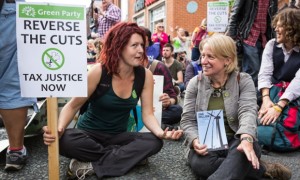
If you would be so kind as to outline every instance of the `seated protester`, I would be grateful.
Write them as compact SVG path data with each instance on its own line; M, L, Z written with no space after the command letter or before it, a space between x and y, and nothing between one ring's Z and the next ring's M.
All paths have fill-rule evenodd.
M147 63L147 58L145 52L145 40L144 31L139 28L136 23L120 22L111 28L106 35L100 57L102 64L96 63L88 73L88 97L73 97L63 108L60 114L58 122L58 133L59 137L53 136L47 126L43 127L44 133L44 144L49 145L59 138L59 151L61 155L72 159L70 164L68 174L72 177L82 179L87 175L95 174L100 179L107 176L121 176L125 174L140 162L157 153L161 150L163 143L162 139L172 139L176 140L180 138L182 134L182 130L163 131L159 125L153 113L153 76L150 71L141 66L141 63ZM131 132L126 132L131 109L135 108L139 99L139 94L141 98L142 116L144 125L151 131L147 133ZM65 129L76 114L87 101L89 102L87 109L79 118L77 128L71 129ZM101 78L110 76L110 85L106 86L101 86ZM139 74L144 74L144 82L141 89L141 84L135 84ZM104 89L108 90L100 97L96 96Z
M261 66L258 77L258 88L262 95L262 104L259 111L259 117L261 125L258 129L258 133L259 141L264 145L269 146L264 139L266 137L272 137L272 131L266 134L269 125L276 123L277 129L291 129L295 126L296 131L289 131L286 135L283 131L281 136L289 138L287 141L281 139L281 142L285 144L286 147L281 147L277 146L276 141L271 148L283 151L298 148L300 147L300 142L299 131L300 127L299 123L300 112L299 105L300 89L300 25L300 11L296 9L286 8L278 13L273 20L272 24L275 29L276 35L276 39L272 39L267 43L263 53Z
M175 59L173 57L173 51L174 49L172 45L168 43L164 45L163 50L163 63L167 66L170 71L171 75L173 79L173 82L175 86L177 95L181 94L179 93L183 91L184 91L183 74L183 68L182 64Z
M95 63L96 55L96 49L94 43L95 41L93 39L89 39L87 42L87 62L88 64Z
M162 111L162 128L164 129L169 126L169 130L175 129L172 125L179 122L181 118L182 108L178 103L177 97L172 81L172 77L170 73L168 68L161 62L157 60L153 61L146 52L149 61L146 65L154 75L162 75L164 78L163 93L159 98L160 101L162 101L163 110ZM146 50L148 46L149 47L151 39L147 38L147 36L151 38L151 32L146 28L142 27L146 34L146 43L145 42Z
M250 75L238 72L236 46L234 41L230 37L220 34L218 34L204 40L203 49L201 53L201 62L203 70L199 75L201 78L195 77L191 79L186 90L184 107L181 122L181 126L186 137L187 153L188 162L193 172L200 178L204 178L209 180L256 179L262 179L263 174L276 179L288 179L292 176L290 170L279 164L271 164L260 161L261 150L256 137L256 120L257 116L256 95L256 90ZM224 127L228 143L224 149L215 149L209 151L207 143L200 143L199 139L204 139L204 137L199 137L198 126L198 121L205 123L204 119L197 119L197 112L211 111L214 110L223 111ZM211 135L218 135L217 131L213 131Z
M190 80L195 76L198 75L199 71L203 70L202 69L201 63L200 62L200 58L199 60L190 62L187 66L185 72L184 80L185 88L186 89Z
M144 27L140 27L145 31L146 37L146 54L148 58L148 60L151 60L158 59L158 58L160 54L160 46L159 42L157 42L153 43L152 38L151 40L152 35L150 30Z
M180 52L178 52L176 57L177 61L181 63L183 68L183 76L185 76L185 72L186 68L191 61L192 60L187 59L187 53L184 51Z

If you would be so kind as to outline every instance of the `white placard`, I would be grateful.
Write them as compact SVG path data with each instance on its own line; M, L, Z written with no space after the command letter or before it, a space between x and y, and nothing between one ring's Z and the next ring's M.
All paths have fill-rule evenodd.
M223 110L213 110L211 111L203 111L197 112L198 136L199 134L199 143L207 145L208 150L211 151L217 150L228 149L228 143L225 130L223 114Z
M31 3L17 2L17 37L18 59L18 64L21 88L21 95L24 97L74 97L76 96L87 97L87 75L86 66L87 62L86 51L87 51L86 34L85 6L75 5L50 4L42 3Z
M228 24L229 8L229 3L225 1L221 1L223 2L207 2L207 31L210 32L225 32L226 28Z
M159 95L160 97L163 93L163 91L164 77L160 75L153 75L154 81L155 82L154 85L153 102L154 110L155 108L154 114L160 126L161 126L162 112L162 103L163 102L159 101ZM149 132L149 130L142 124L142 128L138 131L141 132ZM142 123L142 122L138 122L138 123ZM140 126L139 124L137 125Z

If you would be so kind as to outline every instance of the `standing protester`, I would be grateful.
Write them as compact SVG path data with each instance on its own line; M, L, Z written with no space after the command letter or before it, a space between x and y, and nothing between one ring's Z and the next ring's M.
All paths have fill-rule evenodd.
M199 60L200 56L199 45L202 40L205 39L208 34L207 29L207 21L205 17L201 22L200 26L195 28L192 35L192 41L193 45L191 59L192 61L196 61Z
M264 48L268 40L274 37L274 32L271 25L271 21L273 17L277 12L278 8L278 0L236 0L232 8L229 22L228 27L226 34L231 37L235 40L242 41L243 49L242 71L250 74L257 88L257 78L261 62L262 54Z
M0 2L4 4L0 11L0 73L0 114L2 117L8 136L9 142L9 146L7 150L6 157L6 163L5 170L18 170L22 168L26 162L28 157L28 153L24 145L24 128L26 124L27 114L28 107L36 103L36 98L25 98L21 97L20 85L18 68L17 55L16 26L16 7L15 0L5 0Z
M69 176L74 177L82 178L86 175L96 174L99 179L105 176L121 176L125 174L136 165L147 158L159 152L162 147L163 143L162 139L171 139L178 140L182 135L182 130L163 131L159 125L153 113L153 87L154 83L152 73L140 65L147 63L147 58L145 52L145 40L144 31L134 23L121 22L110 29L104 41L102 52L100 57L102 64L96 63L88 73L88 97L76 97L66 104L62 110L59 118L58 127L60 150L60 154L67 157L72 158L69 168ZM139 92L140 82L134 81L144 75L144 83L141 90L142 121L150 132L148 133L130 132L126 132L131 109L135 108L139 99ZM90 101L87 110L79 118L76 129L65 129L86 101ZM45 125L44 141L46 145L50 145L57 137L53 136ZM100 81L103 76L111 76L111 82L109 86L101 84ZM101 97L97 96L105 87L109 87Z
M160 55L158 59L159 60L161 60L162 56L163 48L166 43L168 43L168 33L167 35L164 31L164 27L163 22L160 22L156 24L156 28L155 30L156 32L152 34L152 38L151 36L152 42L156 43L157 41L160 45Z
M120 8L113 4L112 1L113 0L103 0L102 3L102 7L99 8L95 13L96 17L98 17L98 29L99 37L102 39L106 33L112 26L121 21L121 12Z

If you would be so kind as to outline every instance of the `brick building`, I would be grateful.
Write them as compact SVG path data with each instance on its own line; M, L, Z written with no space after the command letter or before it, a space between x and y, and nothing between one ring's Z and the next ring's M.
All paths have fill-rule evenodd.
M201 20L207 16L207 2L216 1L219 0L128 0L128 9L127 20L135 22L141 26L148 27L153 33L156 22L162 21L166 27L166 32L174 37L176 32L171 33L169 26L173 27L177 26L185 28L190 34L194 29L194 28L200 24ZM288 3L290 0L279 0L279 5L282 3ZM116 3L120 5L120 3ZM226 1L232 1L228 0Z
M156 23L161 21L165 24L167 34L171 34L171 35L175 36L175 32L171 32L169 26L173 27L177 26L182 27L191 33L195 27L199 25L202 19L206 17L207 2L215 0L129 0L128 11L128 21L137 22L140 26L144 26L149 28L154 33L154 28Z

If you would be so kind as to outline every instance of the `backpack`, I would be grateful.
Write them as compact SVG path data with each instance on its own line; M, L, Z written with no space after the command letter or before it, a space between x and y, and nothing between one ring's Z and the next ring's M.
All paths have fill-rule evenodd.
M290 102L285 106L276 122L272 124L263 126L264 125L258 125L257 130L258 136L258 140L264 149L278 151L290 151L295 150L300 148L300 98L298 98ZM284 87L283 83L278 83L271 87L270 92L270 97L273 102L278 102L280 97L288 86Z
M90 97L81 108L79 112L79 115L82 115L87 109L90 102L95 99L100 97L106 93L108 91L112 84L112 78L111 74L108 73L106 67L104 66L102 66L102 72L100 81L96 88L96 89ZM134 68L134 72L135 76L134 83L136 85L135 89L137 96L137 98L139 98L142 92L145 80L145 68L141 66L139 66ZM136 110L137 109L133 108L134 117L137 124L137 115Z

